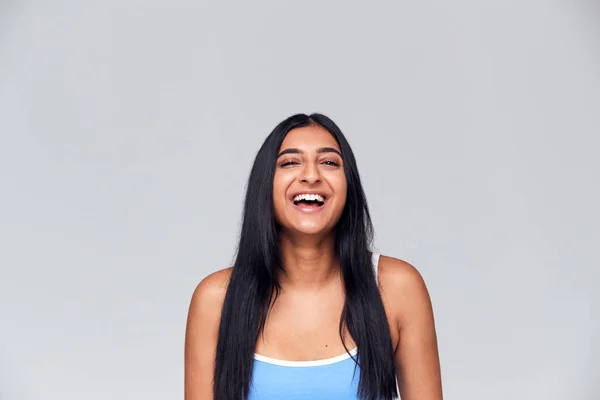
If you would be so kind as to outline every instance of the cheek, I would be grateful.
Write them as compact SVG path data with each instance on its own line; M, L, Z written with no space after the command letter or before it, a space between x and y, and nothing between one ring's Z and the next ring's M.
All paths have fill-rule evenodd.
M275 200L279 197L285 196L285 191L288 185L287 182L286 176L278 173L276 173L274 177L273 186L273 195Z
M335 209L334 213L341 214L345 205L347 197L347 183L344 174L334 176L330 177L329 183L331 186L335 194Z
M344 177L340 183L340 186L338 190L340 194L341 204L342 210L344 207L346 202L347 196L347 183L345 177L344 175Z
M347 182L344 174L340 176L337 176L335 180L332 183L334 186L335 193L339 195L339 197L344 199L345 200L347 193Z
M285 192L287 185L286 186L285 178L280 175L276 174L274 179L273 186L273 200L275 215L278 219L282 211L285 206L286 196L286 192Z
M341 215L345 206L347 198L346 192L344 190L343 194L340 195L338 199L338 203L337 205L338 209L338 213Z

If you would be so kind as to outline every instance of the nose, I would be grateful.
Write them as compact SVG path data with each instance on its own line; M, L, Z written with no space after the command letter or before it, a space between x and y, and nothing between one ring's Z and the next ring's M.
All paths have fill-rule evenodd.
M312 184L320 182L321 178L320 177L318 167L311 163L306 163L304 168L302 170L299 178L301 182Z

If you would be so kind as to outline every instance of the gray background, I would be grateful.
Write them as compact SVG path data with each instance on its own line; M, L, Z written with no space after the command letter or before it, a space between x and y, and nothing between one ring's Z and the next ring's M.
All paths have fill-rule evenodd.
M355 150L373 216L379 251L412 262L423 274L431 293L436 317L446 399L598 399L600 395L598 262L600 89L600 6L593 1L437 1L373 3L343 2L237 2L103 0L99 1L0 1L0 318L0 399L174 399L183 397L183 341L187 309L193 288L206 274L230 265L236 243L244 187L255 152L272 127L291 113L321 111L337 121Z

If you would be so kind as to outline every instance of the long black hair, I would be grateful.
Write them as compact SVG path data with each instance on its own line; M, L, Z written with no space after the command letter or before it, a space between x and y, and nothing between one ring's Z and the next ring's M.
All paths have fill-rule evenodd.
M214 400L246 400L250 391L256 342L263 330L269 309L282 289L277 279L277 269L283 269L279 247L278 226L274 215L273 194L273 182L278 152L285 137L291 129L312 125L321 126L333 135L340 146L347 183L347 200L336 229L335 251L340 261L345 293L345 300L339 326L340 337L344 340L343 329L345 324L358 349L358 354L354 360L361 369L357 396L364 400L389 400L397 396L392 343L387 318L372 267L373 228L354 156L349 144L337 125L325 115L315 113L310 115L296 114L279 123L265 140L255 158L246 189L242 223L237 251L222 310L216 353L214 383Z

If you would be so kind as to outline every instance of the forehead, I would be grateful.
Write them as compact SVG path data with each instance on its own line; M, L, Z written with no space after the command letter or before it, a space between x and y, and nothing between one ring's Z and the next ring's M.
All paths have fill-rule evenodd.
M299 128L295 128L289 131L282 143L280 150L283 150L289 148L297 148L306 151L311 151L309 150L325 147L331 147L341 151L341 150L336 140L332 134L322 127L317 125L313 126L308 126Z

